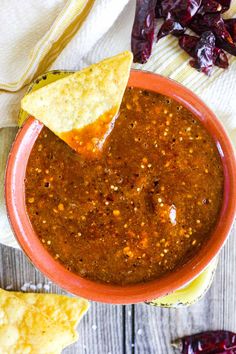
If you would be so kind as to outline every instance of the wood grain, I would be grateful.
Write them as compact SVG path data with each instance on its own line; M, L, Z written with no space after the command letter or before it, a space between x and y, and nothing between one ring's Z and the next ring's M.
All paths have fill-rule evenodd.
M16 241L12 238L12 232L7 219L6 216L5 204L4 199L4 186L5 168L12 142L13 141L16 134L17 130L16 128L13 128L9 129L1 129L0 132L0 236L2 241L0 242L4 243L4 240L9 240L9 238L14 241L9 244L13 246L16 245Z
M171 341L178 337L207 329L223 329L236 330L236 227L234 227L227 243L221 253L218 268L212 286L204 298L198 303L188 308L168 309L152 307L144 304L122 306L106 305L92 302L89 312L83 319L79 326L79 341L64 351L64 354L172 354L176 353L170 345ZM0 287L19 291L25 283L27 287L40 283L49 287L49 292L64 293L62 289L51 283L37 270L33 266L21 251L0 245ZM0 135L0 154L6 154L9 152L2 146L14 139L15 129L4 129Z

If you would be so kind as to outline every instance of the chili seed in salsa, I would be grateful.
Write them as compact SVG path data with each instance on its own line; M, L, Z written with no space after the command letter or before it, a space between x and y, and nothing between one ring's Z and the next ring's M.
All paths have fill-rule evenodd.
M112 131L105 141L101 155L85 156L74 151L44 126L31 152L27 167L25 183L25 195L28 214L33 227L40 240L51 255L71 271L94 281L124 285L148 281L160 277L184 264L197 252L209 237L216 225L222 202L224 181L222 163L215 143L204 127L191 112L172 99L156 93L131 87L126 89L119 115Z

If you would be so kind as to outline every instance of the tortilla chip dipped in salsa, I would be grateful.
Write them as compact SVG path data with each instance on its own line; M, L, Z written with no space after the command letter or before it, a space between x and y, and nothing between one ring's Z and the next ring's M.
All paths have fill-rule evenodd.
M130 69L133 57L131 52L127 51L110 58L109 58L39 89L25 96L22 101L22 108L34 117L40 121L70 146L78 152L89 154L98 151L104 138L110 131L113 119L117 115L129 77Z

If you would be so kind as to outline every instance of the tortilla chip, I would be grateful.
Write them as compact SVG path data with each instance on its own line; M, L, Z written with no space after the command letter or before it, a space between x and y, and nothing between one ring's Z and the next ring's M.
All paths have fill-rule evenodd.
M73 148L77 150L75 143L70 134L64 133L76 132L86 126L92 124L100 118L107 124L117 115L128 80L133 57L131 52L126 51L116 56L104 60L100 62L41 88L36 91L30 93L23 98L21 104L23 109L40 121ZM96 136L96 138L101 138L101 136ZM104 136L104 128L102 133Z
M70 324L71 327L76 328L79 322L88 309L89 305L88 301L84 299L53 294L28 293L14 292L10 292L19 298L25 301L27 304L35 306L42 313L50 318L53 322L63 324Z
M40 354L51 354L60 353L64 348L77 340L77 334L74 328L71 327L70 324L55 323L34 306L28 304L20 298L9 292L0 289L0 352L6 354L31 354L35 353Z

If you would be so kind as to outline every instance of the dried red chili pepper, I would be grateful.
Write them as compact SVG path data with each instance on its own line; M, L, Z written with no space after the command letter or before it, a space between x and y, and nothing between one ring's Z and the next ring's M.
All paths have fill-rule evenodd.
M162 38L168 35L168 34L172 34L176 36L178 36L184 33L185 29L181 24L170 18L169 19L167 18L162 25L157 35L157 41Z
M204 73L207 75L210 75L212 71L214 63L214 54L215 42L215 38L214 34L210 31L208 31L203 33L197 44L195 51L195 59L191 60L190 63L191 66Z
M206 14L202 16L201 14L197 14L193 19L190 25L189 26L192 30L198 34L200 34L206 31L212 31L216 37L216 43L218 47L225 50L231 54L236 56L236 47L233 42L232 38L229 33L223 20L220 14L216 13L214 14Z
M196 58L195 50L197 45L199 41L199 37L193 36L192 36L185 34L179 38L179 43L180 47L184 50L191 56L194 58Z
M180 47L184 50L191 56L196 59L196 49L197 45L199 42L199 37L187 35L185 34L186 35L182 35L179 39L179 43ZM213 50L213 64L217 66L224 69L228 68L229 65L227 56L226 55L222 49L215 47Z
M222 49L215 47L214 50L214 64L219 67L225 69L227 69L229 65L228 58L224 51Z
M233 42L236 42L236 18L231 18L233 19L228 19L224 20L225 25L232 38Z
M181 351L181 354L232 354L236 353L236 334L229 331L220 330L216 331L209 331L196 334L184 337L174 342L173 346Z
M236 56L236 46L232 43L227 42L221 38L217 38L217 46L231 54L231 55Z
M180 37L179 44L187 53L195 59L189 62L195 68L209 75L213 65L226 69L229 65L228 58L224 50L233 55L236 56L236 25L236 19L224 20L221 16L222 13L228 10L231 4L231 0L136 0L136 8L135 19L133 27L131 45L134 56L134 62L145 63L150 56L153 42L154 30L154 18L164 18L164 21L159 30L157 36L157 41L169 34ZM200 38L183 34L188 26L191 30L202 37Z
M162 0L157 0L156 6L155 9L155 16L156 18L160 18L163 17L161 11L161 4Z
M160 14L161 16L166 18L168 16L179 23L183 26L186 26L197 12L199 9L201 4L201 0L162 0L161 4L160 5Z
M226 28L224 21L220 14L216 13L210 13L203 15L197 14L194 18L189 26L192 30L198 34L202 34L203 32L211 30L215 35L224 39L232 43L232 39L229 33Z
M154 37L154 22L155 14L156 0L136 0L136 9L134 22L132 31L131 44L132 51L134 55L134 62L145 63L148 59L151 53L152 46Z

